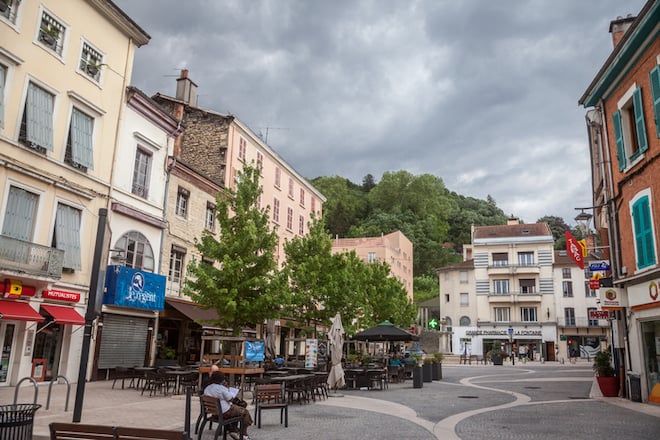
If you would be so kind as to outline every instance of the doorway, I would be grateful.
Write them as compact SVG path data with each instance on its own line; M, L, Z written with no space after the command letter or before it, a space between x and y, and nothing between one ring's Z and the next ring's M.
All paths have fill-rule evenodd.
M10 323L4 323L0 322L0 340L2 344L0 347L1 350L0 355L0 386L7 385L9 382L9 370L11 365L12 355L15 346L14 341L15 325Z
M49 320L38 324L35 341L32 359L45 359L45 371L44 380L49 381L57 377L62 343L63 327Z

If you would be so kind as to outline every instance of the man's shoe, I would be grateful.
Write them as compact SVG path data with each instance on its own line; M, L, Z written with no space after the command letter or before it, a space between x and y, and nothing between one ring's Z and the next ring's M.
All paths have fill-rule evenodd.
M229 432L229 436L233 439L235 440L239 440L239 433L237 432ZM244 439L245 440L245 436Z

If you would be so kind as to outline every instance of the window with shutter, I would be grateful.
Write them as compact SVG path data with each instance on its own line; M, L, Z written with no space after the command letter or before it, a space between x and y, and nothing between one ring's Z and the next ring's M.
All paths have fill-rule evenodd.
M619 109L612 114L615 143L619 170L623 171L631 167L643 157L644 152L648 150L648 144L646 132L643 108L641 89L637 87L630 88L619 102Z
M61 203L58 203L52 242L52 247L63 250L64 256L63 267L72 270L81 270L81 244L80 235L81 211Z
M35 216L39 197L38 195L18 187L10 186L6 204L2 231L2 235L21 240L28 241L32 241L32 236L34 229Z
M654 113L656 129L656 134L659 139L660 137L660 66L656 66L650 73L650 80L652 95Z
M19 135L19 141L31 148L36 150L42 154L53 150L53 116L54 96L49 93L45 90L31 83L29 83L21 127L21 131Z
M635 239L635 247L637 263L637 267L640 269L654 265L656 262L652 220L651 217L649 197L645 195L636 199L632 204L631 213L633 221L633 232Z
M93 168L93 118L74 107L72 111L70 126L65 155L65 162L81 170L86 171Z
M131 188L132 193L143 198L148 198L149 190L151 162L152 158L150 153L138 147L136 151L133 176L132 189Z
M6 66L0 65L0 129L4 128L4 107L5 85L6 71L7 71Z

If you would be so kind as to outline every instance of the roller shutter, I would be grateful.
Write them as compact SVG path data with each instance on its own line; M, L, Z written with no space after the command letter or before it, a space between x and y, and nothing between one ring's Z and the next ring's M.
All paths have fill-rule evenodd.
M146 352L148 332L148 319L139 317L113 314L103 314L103 327L101 339L98 367L100 369L114 368L118 366L128 367L139 366L143 366Z

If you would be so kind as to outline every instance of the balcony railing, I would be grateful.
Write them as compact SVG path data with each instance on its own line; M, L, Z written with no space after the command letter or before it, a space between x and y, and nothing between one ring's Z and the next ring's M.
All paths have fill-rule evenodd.
M36 275L46 276L52 278L61 278L63 265L64 251L58 249L45 246L0 235L0 269L12 270L24 272Z
M608 327L609 325L608 320L591 320L586 317L579 317L573 318L557 317L557 323L559 327L595 327L593 328L602 327Z

